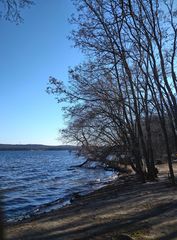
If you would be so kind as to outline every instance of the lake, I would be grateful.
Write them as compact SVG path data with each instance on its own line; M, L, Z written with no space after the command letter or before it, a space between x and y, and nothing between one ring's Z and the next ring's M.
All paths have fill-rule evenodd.
M93 169L87 168L72 168L71 166L80 164L85 161L85 157L79 157L73 152L61 150L62 151L0 151L0 188L3 195L3 199L5 216L5 221L16 221L26 217L55 209L70 203L71 196L75 193L85 194L101 187L118 176L116 173L110 171L106 171L102 168L97 168Z

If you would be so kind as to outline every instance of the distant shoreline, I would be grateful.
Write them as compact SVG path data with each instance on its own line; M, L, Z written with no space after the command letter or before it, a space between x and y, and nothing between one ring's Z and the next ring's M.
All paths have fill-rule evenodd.
M43 150L41 151L52 150L70 150L68 151L78 150L78 148L77 146L69 145L65 145L53 146L38 144L0 144L0 151L36 151Z

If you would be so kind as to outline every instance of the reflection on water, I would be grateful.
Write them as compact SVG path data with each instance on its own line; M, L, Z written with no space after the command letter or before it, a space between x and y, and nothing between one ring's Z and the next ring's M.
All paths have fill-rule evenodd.
M113 179L111 178L116 176L111 172L107 172L100 168L96 169L76 168L70 168L70 166L82 163L85 159L81 156L80 158L73 153L68 151L0 151L0 187L3 192L6 218L8 220L16 220L29 214L37 212L46 211L57 208L68 202L72 193L77 192L84 194L102 186L107 181Z

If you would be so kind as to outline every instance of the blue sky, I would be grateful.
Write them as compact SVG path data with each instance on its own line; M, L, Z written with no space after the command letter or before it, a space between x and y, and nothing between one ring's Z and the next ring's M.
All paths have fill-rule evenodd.
M38 144L44 144L57 145L63 143L57 140L58 134L58 129L64 127L64 121L61 110L61 106L58 105L52 95L48 95L45 91L49 76L53 76L66 82L68 77L68 67L76 65L82 61L82 56L77 49L71 48L72 42L66 39L72 27L67 20L73 12L74 8L70 0L36 0L36 5L22 12L24 23L18 25L0 20L0 51L1 55L0 62L0 128L0 143L23 144L31 143Z

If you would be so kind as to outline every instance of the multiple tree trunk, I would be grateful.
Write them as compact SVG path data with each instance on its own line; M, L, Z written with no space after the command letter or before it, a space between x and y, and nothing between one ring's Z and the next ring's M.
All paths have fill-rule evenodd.
M78 11L76 16L72 17L71 22L75 27L70 37L74 42L76 47L79 47L87 57L87 61L80 65L69 71L70 77L69 88L65 88L62 83L54 78L50 78L50 84L48 91L58 95L58 100L71 103L64 110L66 115L69 119L69 123L67 128L63 130L63 136L84 146L86 150L101 149L114 149L114 153L120 149L128 152L131 163L136 172L141 175L143 180L147 179L155 180L157 173L155 165L156 146L153 145L155 137L154 132L154 128L158 126L162 135L163 146L166 150L168 161L170 177L173 184L175 184L175 180L172 163L171 154L177 150L177 101L176 97L177 91L176 60L177 20L177 12L175 8L175 1L151 0L144 1L140 0L127 0L123 1L119 0L74 0Z

